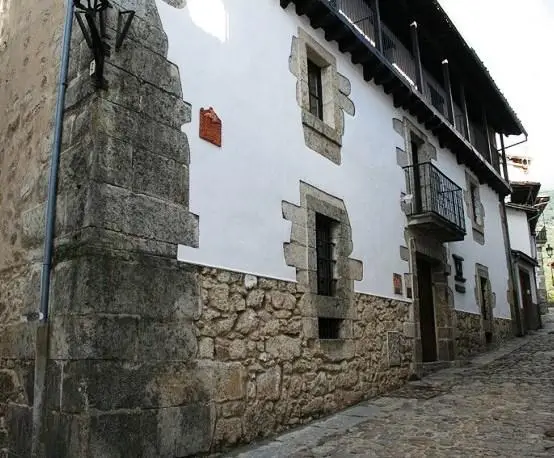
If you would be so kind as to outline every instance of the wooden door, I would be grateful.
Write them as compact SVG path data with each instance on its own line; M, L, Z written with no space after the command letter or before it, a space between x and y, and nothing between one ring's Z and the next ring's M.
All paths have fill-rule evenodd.
M523 269L519 269L520 285L522 304L524 311L525 330L535 330L539 329L539 324L537 314L537 307L534 306L532 298L531 285L531 281L529 273Z
M423 362L431 362L437 360L437 345L435 321L435 310L433 298L432 267L430 263L419 255L417 258L417 274L419 305L419 315L421 335L422 351L422 358Z

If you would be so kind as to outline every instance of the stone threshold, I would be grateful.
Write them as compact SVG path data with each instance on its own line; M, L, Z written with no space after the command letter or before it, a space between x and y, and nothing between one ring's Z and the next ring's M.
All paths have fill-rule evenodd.
M370 400L362 402L336 414L318 420L285 433L275 438L245 446L229 452L211 455L211 458L287 458L293 454L306 452L332 438L342 435L352 428L363 423L380 418L411 400L406 398L394 397L394 392ZM449 367L438 371L427 377L422 381L408 382L404 387L411 385L418 387L424 385L432 386L453 371L462 372L467 369L484 366L515 351L526 344L537 335L544 334L554 330L554 322L553 325L535 332L531 335L512 339L499 348L474 357L469 360L459 360L446 363ZM437 362L441 365L446 362ZM438 363L426 363L432 365Z

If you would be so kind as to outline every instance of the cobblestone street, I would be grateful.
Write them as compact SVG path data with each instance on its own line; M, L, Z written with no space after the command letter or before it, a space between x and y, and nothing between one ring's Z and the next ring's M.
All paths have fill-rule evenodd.
M288 457L302 458L315 457L514 457L554 457L554 333L551 323L548 328L523 339L514 339L499 350L474 359L468 367L444 370L389 395L360 404L341 413L286 434L270 442L232 454L241 458Z

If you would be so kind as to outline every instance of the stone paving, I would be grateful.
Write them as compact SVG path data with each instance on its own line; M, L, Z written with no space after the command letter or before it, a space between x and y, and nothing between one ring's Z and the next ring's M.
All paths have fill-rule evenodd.
M554 457L554 323L547 323L547 327L531 336L509 342L502 349L476 358L466 367L445 370L408 385L390 395L365 402L338 414L285 434L270 442L234 452L231 456L242 458L268 458L289 457L300 458L323 457L507 457ZM544 321L554 321L554 314Z

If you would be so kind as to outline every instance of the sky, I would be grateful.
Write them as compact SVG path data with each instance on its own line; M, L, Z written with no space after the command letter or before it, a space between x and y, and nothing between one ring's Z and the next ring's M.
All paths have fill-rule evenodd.
M554 81L554 0L438 0L468 43L475 49L522 122L529 135L529 143L507 150L513 154L528 154L533 160L528 176L528 180L541 181L543 190L554 190L554 152L551 137L554 127L552 116L554 109L554 91L551 86ZM508 137L507 144L516 143L516 137Z

